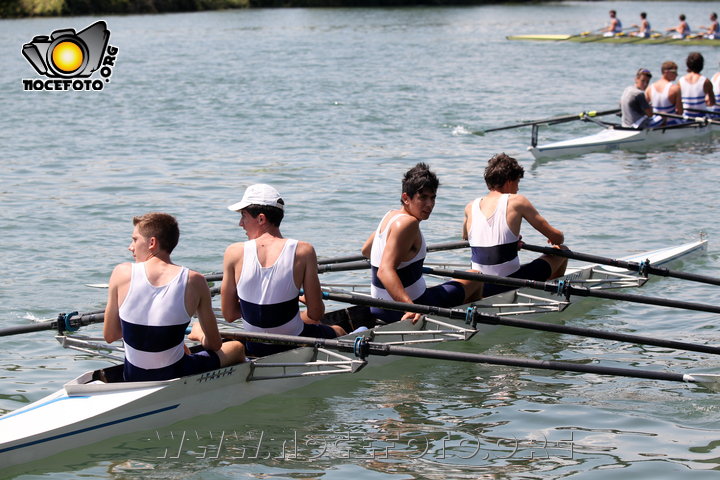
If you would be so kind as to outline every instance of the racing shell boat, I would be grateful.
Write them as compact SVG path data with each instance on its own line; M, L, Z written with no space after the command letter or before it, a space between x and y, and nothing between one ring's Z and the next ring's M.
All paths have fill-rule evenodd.
M36 460L122 434L158 428L186 419L236 406L265 395L282 393L329 376L356 372L366 365L365 360L331 351L317 346L301 347L200 374L164 381L140 382L122 382L122 364L87 372L68 382L58 391L24 407L0 417L0 469ZM443 320L427 317L415 324L406 321L380 326L366 308L358 306L327 313L325 321L330 324L341 324L349 331L364 326L371 329L362 334L378 342L394 345L428 344L436 347L447 342L472 340L480 332L485 334L498 327L491 325L470 325L461 320ZM558 300L551 293L528 291L520 289L489 297L476 303L477 307L499 315L539 316L565 309L569 303L567 299ZM581 284L590 289L611 289L642 286L647 279L623 268L594 265L569 270L563 281ZM654 265L661 265L707 249L707 240L702 240L625 257L626 261L648 261ZM73 335L61 335L57 339L66 347L93 352L93 341ZM374 366L389 362L393 357L374 357L370 363Z
M635 151L643 151L661 145L693 140L707 136L714 131L720 131L714 123L707 122L702 118L694 122L655 128L641 129L626 128L609 124L602 130L594 134L573 139L555 142L537 146L537 130L534 126L532 145L527 148L537 160L566 156L574 156L594 152L610 151L620 149Z
M607 36L602 34L595 34L588 32L584 32L579 34L531 34L507 36L507 40L569 42L584 43L635 44L646 45L673 45L696 46L720 46L720 39L715 39L705 38L700 35L690 35L683 38L676 38L671 35L664 35L656 33L648 37L633 36L626 33L622 33L611 36Z

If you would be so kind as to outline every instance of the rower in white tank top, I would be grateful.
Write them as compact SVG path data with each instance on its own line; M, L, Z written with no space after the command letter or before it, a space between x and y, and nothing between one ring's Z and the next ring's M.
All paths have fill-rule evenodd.
M650 92L650 103L655 113L676 114L677 112L675 104L669 99L669 92L673 84L668 82L660 93L653 85L649 90ZM649 125L651 127L655 127L664 123L668 125L680 123L676 120L658 115L653 116Z
M699 117L703 115L702 113L698 112L689 111L689 109L702 110L706 109L704 85L707 77L700 75L695 83L688 82L684 76L680 78L679 82L681 89L681 93L684 112L684 115L690 117Z
M167 285L155 286L149 282L145 269L145 261L132 264L131 282L127 295L118 310L120 318L125 346L125 361L131 365L125 368L137 367L148 370L156 370L170 366L180 361L184 355L184 335L191 318L186 309L185 302L185 293L189 271L185 266Z
M422 232L420 232L421 244L417 254L411 260L400 263L396 270L404 288L410 298L414 300L421 296L426 290L426 283L422 273L422 270L426 253L426 244ZM377 273L381 263L387 239L388 232L391 226L398 217L408 214L401 213L394 216L386 223L383 232L380 231L385 219L391 212L387 212L381 221L376 230L372 245L370 258L371 268L371 295L375 298L387 300L393 300L378 277Z
M479 206L483 198L477 198L472 204L472 223L467 235L471 247L472 257L472 268L486 274L501 276L507 276L520 269L520 260L517 253L517 244L519 237L512 232L507 223L507 209L509 194L502 194L498 199L495 211L491 216L486 218Z
M287 239L277 260L270 267L262 267L257 257L256 240L251 240L244 243L243 263L241 275L236 287L241 306L246 330L252 332L264 332L291 335L299 335L303 330L304 325L299 312L299 290L295 283L293 272L297 240Z

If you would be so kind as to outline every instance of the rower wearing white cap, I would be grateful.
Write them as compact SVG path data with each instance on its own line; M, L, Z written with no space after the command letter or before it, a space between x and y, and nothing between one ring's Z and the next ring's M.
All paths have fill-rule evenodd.
M341 327L324 325L320 321L324 314L324 305L318 276L317 257L313 246L309 243L283 237L279 228L284 215L285 203L276 189L266 184L255 184L247 188L240 202L231 205L227 208L241 214L240 225L245 231L249 240L232 244L225 250L221 302L222 314L229 322L243 317L246 331L305 336L319 338L334 338L346 333ZM262 356L289 349L291 347L253 342L245 342L247 353L254 356ZM299 308L300 289L304 289L305 310L301 312Z

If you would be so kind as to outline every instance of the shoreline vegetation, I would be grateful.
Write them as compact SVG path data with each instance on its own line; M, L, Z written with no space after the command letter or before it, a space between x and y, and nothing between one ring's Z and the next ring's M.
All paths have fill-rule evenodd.
M503 0L0 0L0 18L9 18L103 14L145 14L247 8L302 8L325 7L393 7L416 6L472 5L498 3Z

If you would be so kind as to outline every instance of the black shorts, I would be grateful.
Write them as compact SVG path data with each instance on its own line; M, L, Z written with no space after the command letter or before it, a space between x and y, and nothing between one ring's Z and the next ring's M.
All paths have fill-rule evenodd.
M547 281L550 277L552 273L552 268L548 262L541 258L537 258L531 262L524 264L515 272L507 277L512 278L541 281ZM516 289L516 287L487 283L483 287L483 298Z
M428 288L425 291L422 295L412 302L420 305L427 305L448 308L463 304L465 297L465 290L462 284L456 281L451 281ZM388 310L375 307L371 307L371 314L386 323L392 323L400 320L405 313L404 311Z
M249 341L244 343L246 352L249 356L260 357L282 352L295 348L297 346L254 342ZM327 338L331 339L337 337L335 330L328 325L318 324L305 324L299 336L315 338Z

